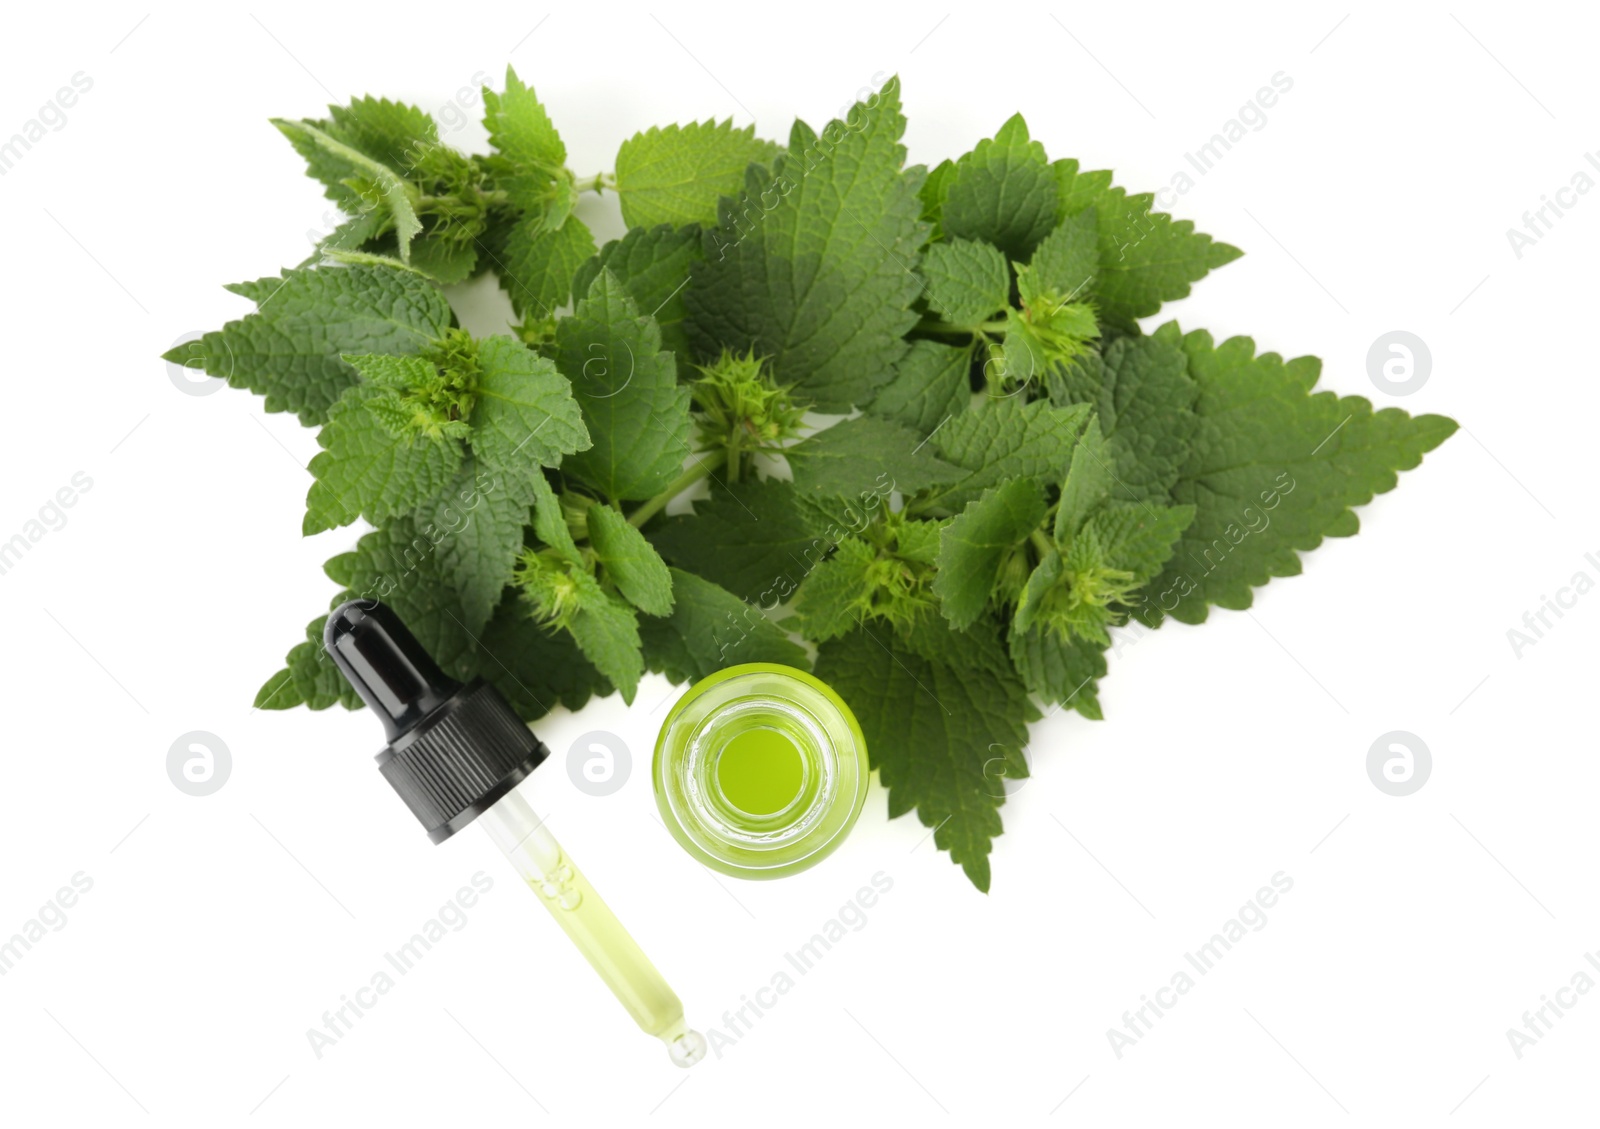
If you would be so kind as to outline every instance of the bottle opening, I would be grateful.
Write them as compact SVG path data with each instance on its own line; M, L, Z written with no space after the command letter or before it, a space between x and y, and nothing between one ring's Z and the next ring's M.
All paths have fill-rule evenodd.
M870 779L865 743L858 724L838 695L809 673L773 664L742 664L712 674L689 689L668 714L656 746L653 773L657 805L666 828L690 854L712 868L741 878L774 878L814 865L837 847L860 813Z

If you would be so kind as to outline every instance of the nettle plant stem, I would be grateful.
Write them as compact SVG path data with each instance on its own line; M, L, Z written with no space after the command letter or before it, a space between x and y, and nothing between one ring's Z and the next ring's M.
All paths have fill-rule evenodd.
M664 490L641 505L627 519L635 528L640 528L674 499L694 485L713 473L723 461L724 453L713 451L697 456L695 464L688 468Z

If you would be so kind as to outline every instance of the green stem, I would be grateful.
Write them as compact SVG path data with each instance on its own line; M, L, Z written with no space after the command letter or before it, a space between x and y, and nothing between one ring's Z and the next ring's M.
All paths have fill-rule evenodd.
M718 452L711 452L699 457L695 465L686 470L663 491L643 504L629 516L628 521L636 528L640 527L661 510L674 498L693 485L712 473L723 460L723 455Z
M736 424L729 434L726 452L726 477L729 484L739 482L741 467L739 437L739 428Z
M578 192L592 191L600 195L606 189L616 190L616 179L614 173L598 172L591 177L585 178L574 177L574 186Z
M443 196L420 194L414 198L413 204L420 212L441 204L453 205L459 208L462 203L462 197L454 195ZM507 206L510 202L508 194L503 190L484 191L480 189L474 189L478 204L487 207Z
M1056 551L1054 546L1041 530L1035 528L1030 535L1030 541L1040 555L1041 560L1049 556L1051 552Z

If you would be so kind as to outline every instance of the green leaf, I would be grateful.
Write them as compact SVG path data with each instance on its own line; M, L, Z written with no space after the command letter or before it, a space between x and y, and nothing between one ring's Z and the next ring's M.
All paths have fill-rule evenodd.
M1084 402L1095 408L1104 434L1114 497L1127 501L1152 500L1166 503L1181 470L1189 460L1192 439L1200 422L1193 409L1199 389L1188 373L1187 357L1173 342L1159 337L1119 338L1107 347L1100 363L1086 357L1084 363L1050 373L1047 382L1055 402Z
M547 479L542 473L527 480L533 499L533 522L535 534L543 544L555 550L565 560L580 567L584 565L584 558L577 546L559 503Z
M1042 489L1032 480L1018 477L976 498L943 530L933 591L940 597L943 614L959 630L972 625L983 612L996 585L1001 562L1041 524L1047 508Z
M521 718L530 722L545 716L558 704L576 712L592 697L608 695L613 688L582 652L568 632L548 630L531 617L524 602L515 595L508 595L495 611L481 637L478 659L478 672L497 687Z
M438 495L454 476L463 458L459 441L412 436L397 437L368 406L389 397L382 388L359 386L348 389L330 411L328 421L317 438L323 449L311 461L308 468L315 479L308 492L302 531L306 536L348 524L360 516L377 525L396 515L413 512Z
M649 499L678 477L689 452L689 391L678 386L675 359L660 348L660 334L652 318L642 316L618 279L602 270L572 316L558 323L556 340L560 370L569 378L594 442L590 448L567 459L564 469L614 501Z
M673 609L674 599L672 577L657 551L620 512L608 505L596 504L587 509L587 524L590 544L609 578L625 598L636 607L652 616L668 616Z
M558 229L546 230L541 216L528 214L516 223L499 252L490 250L492 265L517 314L523 317L552 318L556 310L566 305L573 295L573 278L582 265L595 253L595 242L591 230L575 216L570 216Z
M404 262L409 262L411 240L422 229L406 183L392 168L328 134L310 122L274 119L273 123L304 156L316 149L322 158L312 164L313 169L325 167L331 171L342 165L344 175L340 178L345 184L362 183L370 184L370 190L381 202L396 240L399 258ZM363 202L367 202L367 192L356 191Z
M919 509L936 508L954 512L992 486L1011 478L1026 478L1053 485L1059 483L1069 467L1073 446L1091 414L1083 404L1057 408L1044 401L1026 403L1021 396L987 399L980 406L953 418L936 433L933 442L942 458L970 472L951 486L936 487L918 502Z
M854 498L872 495L885 499L894 490L909 494L936 484L950 483L966 477L966 472L937 458L920 436L896 423L869 415L838 422L783 450L792 469L795 488L805 496L818 500L834 496Z
M1011 623L1013 633L1027 631L1036 620L1046 594L1056 587L1064 571L1063 559L1056 546L1051 545L1029 575L1016 600Z
M444 285L454 285L466 281L472 274L477 264L478 250L476 245L424 234L411 242L410 266Z
M503 95L484 88L485 124L491 143L512 169L511 175L499 177L500 185L520 208L541 214L549 201L551 183L558 173L564 172L566 149L550 118L532 88L523 83L508 65Z
M517 483L542 475L540 466L558 466L564 457L590 449L592 443L579 405L572 395L572 387L553 362L510 337L496 336L481 340L478 345L479 379L475 390L476 402L470 418L472 448L489 472ZM526 487L517 492L526 497Z
M280 284L268 292L265 279L247 285L258 302L258 311L166 353L165 360L201 367L208 374L266 397L266 411L294 411L307 426L324 423L329 409L357 379L354 369L341 359L343 354L411 354L443 334L452 322L451 309L436 288L420 275L395 268L359 266L285 271Z
M464 611L455 577L440 551L437 531L431 534L415 518L405 516L392 519L382 528L362 536L354 550L332 557L323 568L329 578L349 591L349 598L382 600L391 607L445 672L461 680L472 676L476 661L475 642L464 622Z
M879 558L876 547L855 537L846 537L839 543L835 552L812 569L800 585L794 607L798 630L807 638L819 642L838 637L858 628L870 612L875 587L872 575Z
M1196 514L1192 505L1154 507L1147 503L1113 503L1089 519L1084 527L1101 550L1101 562L1105 567L1130 572L1140 584L1157 575L1172 555L1175 543Z
M436 500L424 533L431 537L441 537L439 548L442 570L453 578L462 609L463 626L473 634L482 630L501 599L524 541L524 529L529 519L529 504L514 484L471 462L465 464L448 490Z
M363 703L349 683L327 655L322 642L326 615L311 621L306 630L306 638L289 651L286 657L286 668L269 678L256 695L254 707L260 709L286 709L303 704L314 710L325 709L340 703L348 709L359 709Z
M1098 680L1107 674L1105 646L1073 636L1064 640L1055 632L1035 628L1027 631L1012 630L1008 642L1009 653L1016 670L1030 692L1045 700L1072 708L1089 720L1101 720L1103 716L1098 697Z
M848 412L853 404L867 404L907 349L903 336L918 320L912 306L921 288L913 269L928 229L919 221L918 170L902 170L906 153L899 140L905 128L897 79L891 79L875 97L854 107L845 121L830 122L819 137L797 122L788 150L777 158L770 173L756 165L747 170L744 192L723 207L718 226L706 232L706 260L695 264L687 297L692 339L702 356L715 357L723 348L770 357L772 374L821 412Z
M312 123L329 135L404 176L416 166L419 153L439 144L437 126L429 114L415 106L380 98L366 96L354 99L348 106L330 106L330 120Z
M1025 304L1034 303L1044 296L1053 294L1059 302L1090 294L1100 262L1096 211L1092 206L1077 215L1066 218L1043 240L1026 265L1018 268L1018 285L1020 297Z
M776 663L804 670L810 666L804 650L788 638L782 630L758 610L725 589L694 574L672 568L671 580L676 602L670 618L642 617L639 627L648 669L666 674L672 682L697 681L731 665L758 662Z
M930 245L924 253L920 270L927 282L928 305L946 321L958 326L976 326L988 321L999 311L1009 307L1011 283L1010 269L1004 256L991 244L963 239Z
M695 500L693 514L669 518L647 534L669 563L695 573L764 608L786 602L805 577L846 534L854 531L874 516L854 511L833 500L825 506L808 502L790 483L778 480L748 480L729 487L714 488L709 499Z
M1089 515L1098 509L1110 498L1114 477L1098 417L1091 419L1073 452L1070 467L1062 487L1053 528L1055 539L1064 541L1077 532Z
M1217 346L1204 330L1183 335L1175 323L1167 323L1154 336L1183 349L1200 394L1194 408L1200 418L1191 453L1171 494L1176 501L1194 505L1197 512L1163 573L1147 589L1151 601L1141 619L1157 624L1165 612L1185 623L1203 622L1210 604L1238 610L1252 606L1252 588L1302 571L1298 553L1316 548L1326 536L1351 536L1360 526L1351 508L1395 487L1399 470L1410 470L1457 429L1454 421L1436 414L1413 417L1395 407L1374 411L1366 398L1311 392L1320 372L1320 362L1311 356L1285 362L1275 353L1256 355L1253 340L1237 336Z
M992 139L981 140L971 152L961 157L943 180L938 217L942 234L947 238L981 240L999 248L1010 261L1026 263L1037 245L1056 226L1058 207L1056 182L1042 144L1030 140L1025 120L1017 113L1005 123Z
M355 164L348 156L324 146L317 138L299 126L307 126L384 169L406 175L414 163L419 148L438 144L437 127L429 115L415 107L382 99L366 97L354 99L348 107L331 106L328 120L275 123L307 162L307 173L324 185L327 196L354 217L388 220L347 181L371 176L367 164ZM357 243L377 234L377 229L370 229Z
M733 195L744 185L744 174L749 163L769 163L781 150L779 146L755 137L753 125L735 130L730 119L719 124L713 121L658 127L636 134L620 147L615 164L616 187L624 220L631 227L649 227L659 224L715 223L719 198Z
M879 393L867 410L869 414L904 424L925 438L953 416L967 409L971 399L969 377L972 355L970 350L927 341L916 341L898 365L893 379Z
M843 696L862 727L871 761L888 791L891 818L915 808L923 825L932 828L936 847L948 851L980 891L990 886L989 853L992 839L1003 832L998 808L1004 801L1004 780L1028 774L1022 752L1027 742L1026 722L1032 714L1023 685L990 628L957 635L936 619L909 642L896 634L864 628L819 646L815 673Z
M692 225L676 229L664 225L651 228L634 228L621 239L606 244L595 257L586 261L573 280L574 293L586 294L603 268L616 276L641 311L655 318L661 334L662 347L675 352L681 374L689 367L690 351L684 320L686 315L683 294L689 280L691 265L702 258L700 227Z
M594 578L576 569L570 574L580 590L580 607L568 624L568 630L582 651L600 673L616 686L626 703L631 704L636 693L638 681L643 672L642 645L635 610L620 599L605 592Z
M1192 283L1243 254L1239 249L1195 231L1192 221L1174 221L1168 214L1152 212L1153 194L1128 195L1124 189L1112 185L1110 171L1080 172L1077 160L1065 159L1054 163L1061 219L1074 216L1094 207L1099 238L1099 264L1095 289L1097 305L1103 323L1123 333L1137 332L1136 319L1157 313L1163 303L1188 296Z

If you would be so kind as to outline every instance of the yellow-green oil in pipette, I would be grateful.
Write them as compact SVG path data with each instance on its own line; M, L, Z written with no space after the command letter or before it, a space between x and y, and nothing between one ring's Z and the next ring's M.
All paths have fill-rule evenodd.
M643 1031L664 1041L675 1064L690 1066L705 1055L705 1038L687 1026L680 1000L636 942L518 792L513 790L477 819L531 887L557 923Z

